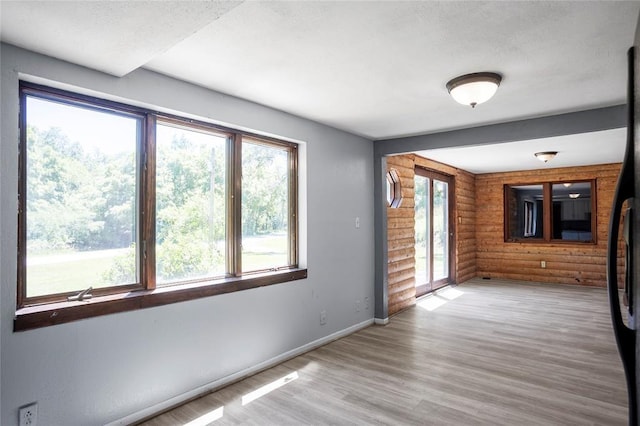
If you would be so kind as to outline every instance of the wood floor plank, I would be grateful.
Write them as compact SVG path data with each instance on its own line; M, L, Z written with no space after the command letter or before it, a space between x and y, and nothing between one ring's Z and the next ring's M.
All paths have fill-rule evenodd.
M610 323L606 291L597 288L497 280L472 279L464 284L421 300L417 305L393 317L387 326L373 326L300 356L144 422L146 426L183 425L208 413L223 410L221 416L212 425L319 425L328 424L351 425L373 424L474 425L626 425L627 399L623 373ZM243 396L292 373L297 373L297 378L243 406ZM444 303L432 311L435 302Z

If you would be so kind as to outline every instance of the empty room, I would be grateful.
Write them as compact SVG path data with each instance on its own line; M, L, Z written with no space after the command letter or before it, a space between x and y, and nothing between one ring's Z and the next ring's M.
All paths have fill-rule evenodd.
M639 1L62 1L0 1L0 422L3 426L388 424L393 425L612 425L637 424L636 334L640 251L635 211L640 169L636 166L636 94L640 79L637 29Z

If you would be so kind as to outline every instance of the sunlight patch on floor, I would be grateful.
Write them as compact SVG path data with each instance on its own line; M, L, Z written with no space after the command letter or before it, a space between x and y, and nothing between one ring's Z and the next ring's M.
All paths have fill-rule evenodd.
M433 311L443 305L447 303L446 299L441 298L434 294L435 295L430 295L421 300L417 304L418 306L428 311Z
M291 373L255 390L244 395L241 400L243 406L244 406L269 393L299 378L298 372L295 371ZM182 425L183 426L206 426L222 418L224 414L224 405L199 417L189 422Z
M295 371L273 382L251 392L247 394L242 397L242 406L246 405L259 398L279 388L292 381L297 379L299 377L297 371Z
M184 426L206 426L215 421L223 417L224 413L224 406L223 406L209 412L204 415L193 420L183 425Z
M447 286L421 299L417 302L417 306L431 312L444 305L450 301L455 299L461 296L464 292L455 288Z
M464 292L455 288L447 286L441 290L436 291L437 296L442 297L448 300L453 300L461 296Z

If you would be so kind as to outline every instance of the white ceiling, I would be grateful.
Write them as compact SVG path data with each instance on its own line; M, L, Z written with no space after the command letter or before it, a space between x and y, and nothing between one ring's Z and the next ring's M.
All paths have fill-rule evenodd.
M488 1L455 2L447 1L368 2L364 1L233 2L173 1L80 1L74 2L0 1L0 39L5 42L121 77L141 67L266 105L374 139L380 139L442 131L621 104L625 102L626 50L632 44L640 2ZM472 110L457 104L449 97L444 84L455 76L476 71L495 71L504 75L503 83L494 98ZM594 150L593 161L601 155Z
M417 154L476 174L520 170L531 170L545 168L569 167L622 162L626 143L626 128L603 131L515 142L487 145L479 145L454 148L428 150L416 152ZM535 157L535 152L555 151L559 153L554 158L545 164Z

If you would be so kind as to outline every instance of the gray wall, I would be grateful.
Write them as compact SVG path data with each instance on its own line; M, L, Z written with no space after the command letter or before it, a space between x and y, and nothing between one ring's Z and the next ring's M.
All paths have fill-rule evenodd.
M374 246L373 142L297 117L144 70L138 70L120 79L3 44L1 48L0 243L1 425L17 425L17 407L37 400L40 425L96 425L112 422L169 399L335 336L367 324L373 320ZM308 268L308 279L154 308L99 317L15 334L12 330L16 296L16 224L18 121L18 78L24 74L61 83L64 88L76 87L90 94L163 109L302 142L301 187L302 257ZM354 310L355 300L370 299L370 309ZM319 311L327 310L327 325L319 325ZM353 224L357 215L362 223L358 230Z

